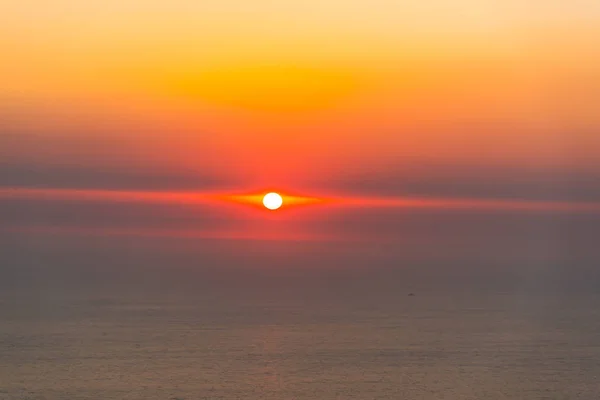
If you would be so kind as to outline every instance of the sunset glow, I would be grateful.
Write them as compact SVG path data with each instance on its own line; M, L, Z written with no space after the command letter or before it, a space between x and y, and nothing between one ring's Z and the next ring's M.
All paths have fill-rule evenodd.
M135 203L154 208L150 217L129 228L136 233L162 216L175 226L205 216L221 235L243 236L292 219L308 231L319 232L336 213L359 218L375 209L387 215L378 219L382 233L401 210L504 212L595 212L600 196L596 182L600 169L600 118L597 112L600 96L599 9L596 3L584 0L543 4L519 1L436 0L427 4L378 0L277 2L229 0L217 1L58 1L46 2L31 0L0 5L0 76L0 195L15 222L37 225L63 223L37 213L14 210L17 198L26 197L35 209L63 215L53 207L82 208L79 221L101 213L90 205L119 204L113 223L121 223ZM188 215L171 218L182 205ZM280 198L266 198L264 194L276 191Z
M600 399L600 54L600 0L0 0L0 393L3 399L242 399L246 400L433 399Z

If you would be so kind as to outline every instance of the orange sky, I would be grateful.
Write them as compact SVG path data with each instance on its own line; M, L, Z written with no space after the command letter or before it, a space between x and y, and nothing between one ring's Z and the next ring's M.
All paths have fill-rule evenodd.
M600 112L600 7L597 1L516 1L437 0L423 3L383 0L361 1L204 1L27 0L0 4L0 189L36 186L48 189L139 192L195 190L199 193L258 193L266 187L322 198L330 196L384 204L383 195L402 203L404 197L442 199L447 204L467 198L488 206L496 201L541 201L556 205L569 200L587 204L600 200Z
M222 165L241 162L250 175L270 174L273 162L290 177L328 166L335 172L356 161L379 169L408 162L401 158L480 164L526 163L583 169L597 168L600 88L600 10L595 1L556 2L488 1L435 1L422 5L381 0L371 1L246 2L229 0L216 2L90 1L81 3L64 0L47 2L29 0L4 4L0 10L0 50L4 60L0 67L0 127L5 134L36 136L41 142L61 140L62 145L41 148L4 138L3 156L54 160L67 153L73 158L88 158L86 143L95 149L89 162L112 162L114 158L142 164L160 163L166 168L217 168L224 174L236 174ZM123 156L113 148L116 140L130 147Z

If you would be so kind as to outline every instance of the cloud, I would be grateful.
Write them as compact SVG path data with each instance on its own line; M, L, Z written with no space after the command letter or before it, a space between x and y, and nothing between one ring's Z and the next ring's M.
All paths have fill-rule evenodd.
M433 163L429 165L424 162L418 165L395 166L384 170L371 170L367 164L331 177L326 181L317 182L315 186L323 190L374 197L383 196L408 196L442 198L511 199L522 200L590 202L600 201L600 170L578 170L574 168L541 168L524 164L498 167L482 165L465 165Z
M107 166L64 165L56 163L28 163L0 163L0 187L33 187L56 188L91 189L153 190L202 189L218 187L222 187L229 183L209 174L196 171L188 172L161 171L157 169L145 168L118 168Z

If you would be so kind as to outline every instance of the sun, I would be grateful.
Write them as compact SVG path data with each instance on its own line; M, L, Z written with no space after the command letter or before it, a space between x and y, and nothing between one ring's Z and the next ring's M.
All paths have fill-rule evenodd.
M283 204L283 200L281 196L278 194L273 192L265 195L263 199L263 203L266 208L270 210L275 210L279 209L282 205Z

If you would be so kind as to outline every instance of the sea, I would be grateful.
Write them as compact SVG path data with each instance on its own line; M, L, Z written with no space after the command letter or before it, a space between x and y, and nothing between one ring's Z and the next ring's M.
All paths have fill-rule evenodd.
M179 285L172 282L145 284L103 282L95 286L73 284L5 287L0 294L0 400L129 399L133 400L302 399L494 400L509 399L600 399L600 295L591 290L557 291L458 285L433 288L388 280L380 282L356 276L346 281L315 276L305 279L237 280L234 286L225 279Z

